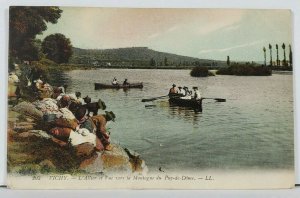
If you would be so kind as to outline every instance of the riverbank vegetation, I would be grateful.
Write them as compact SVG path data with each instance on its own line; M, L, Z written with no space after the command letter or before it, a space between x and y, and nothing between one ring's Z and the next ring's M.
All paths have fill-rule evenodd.
M247 76L268 76L272 75L272 69L271 67L261 66L257 66L253 64L239 64L237 63L225 68L220 68L217 72L218 75L228 75Z

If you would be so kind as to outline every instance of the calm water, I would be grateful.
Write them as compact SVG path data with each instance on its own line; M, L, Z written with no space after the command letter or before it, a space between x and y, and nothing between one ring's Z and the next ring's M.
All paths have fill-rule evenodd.
M117 116L116 122L109 124L112 141L139 152L146 162L151 171L156 171L160 166L165 170L191 170L213 168L229 169L256 168L293 168L293 115L292 74L278 74L268 77L254 77L220 76L205 78L191 78L188 70L136 70L100 69L98 70L73 71L66 73L69 84L68 92L81 91L83 96L88 95L96 102L99 97L106 102L108 109L113 111ZM219 103L212 100L203 100L203 113L198 113L188 109L175 107L170 107L167 100L159 100L142 104L141 99L165 95L173 83L190 87L195 86L199 87L204 97L213 97L226 98L227 102ZM143 81L144 89L118 90L94 90L94 82L110 83L114 76L121 81L125 78L132 82Z

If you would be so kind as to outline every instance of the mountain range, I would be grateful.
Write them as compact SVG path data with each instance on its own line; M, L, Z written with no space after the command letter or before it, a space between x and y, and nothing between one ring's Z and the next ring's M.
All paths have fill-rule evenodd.
M73 47L73 54L69 61L70 63L75 64L81 64L95 66L103 67L126 68L180 68L178 69L190 68L196 66L218 67L222 67L226 65L226 61L219 61L206 59L202 59L193 57L179 55L165 52L161 52L150 49L147 47L130 47L126 48L106 49L83 49Z

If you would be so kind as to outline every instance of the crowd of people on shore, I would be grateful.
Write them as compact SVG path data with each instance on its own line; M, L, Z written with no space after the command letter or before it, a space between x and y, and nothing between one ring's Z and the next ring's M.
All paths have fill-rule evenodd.
M105 111L105 114L98 114L99 109L105 110L107 105L100 99L96 102L92 103L89 97L82 98L80 92L70 93L66 93L67 86L53 87L39 78L29 85L32 88L32 92L39 95L38 99L32 103L37 109L43 113L43 122L47 129L46 131L54 137L54 141L61 145L65 145L69 143L72 145L77 145L86 142L92 143L97 151L107 150L111 150L109 133L106 128L107 123L115 120L116 115L112 112Z
M169 91L169 95L178 96L179 96L180 99L192 100L190 99L199 100L201 99L201 94L197 87L193 87L193 91L191 90L189 90L189 88L185 86L181 87L182 86L178 86L178 89L177 89L175 84L173 84Z

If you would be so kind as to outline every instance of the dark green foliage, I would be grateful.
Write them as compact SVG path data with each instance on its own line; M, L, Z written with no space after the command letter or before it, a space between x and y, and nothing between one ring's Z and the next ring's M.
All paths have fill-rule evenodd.
M279 56L278 51L278 44L276 44L276 52L277 56L276 61L276 65L279 66L280 64Z
M58 34L53 34L46 37L42 43L42 49L43 53L45 53L47 58L56 62L57 63L67 63L73 52L72 49L71 41L62 34L56 33Z
M267 48L263 47L264 57L264 64L266 67L266 49Z
M283 66L287 66L286 55L285 49L285 45L283 42L282 47L284 54L284 58L282 64L283 62Z
M292 52L291 45L289 45L289 62L291 67L293 64L293 57Z
M150 66L156 66L156 60L155 62L154 58L151 58L150 62Z
M207 67L203 67L197 66L198 67L194 67L190 73L191 76L194 77L207 77L208 75L208 69Z
M43 31L47 29L46 23L56 23L58 19L61 15L62 10L57 7L53 6L47 7L46 6L42 7L34 6L36 7L18 6L10 6L9 19L9 52L10 56L18 57L21 60L38 60L39 56L38 49L35 43L35 36Z
M51 140L43 139L32 136L34 137L22 138L14 137L14 143L15 141L14 147L9 147L15 149L10 152L15 152L19 155L26 154L26 159L22 159L14 160L12 155L9 157L10 169L21 165L23 167L17 172L24 175L32 175L40 172L43 173L55 172L58 173L70 173L78 168L81 162L84 158L77 156L75 148L71 146L62 147L58 145ZM39 163L46 159L54 164L55 168L45 167L39 165ZM18 162L23 160L23 163Z
M270 67L260 66L256 66L249 64L244 64L242 65L236 64L226 68L222 68L217 71L217 74L222 75L228 75L247 76L267 76L272 75L272 70Z
M229 67L230 65L230 58L231 57L227 56L227 62L226 62Z

